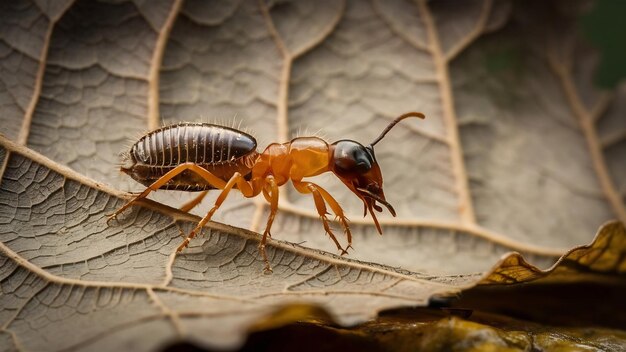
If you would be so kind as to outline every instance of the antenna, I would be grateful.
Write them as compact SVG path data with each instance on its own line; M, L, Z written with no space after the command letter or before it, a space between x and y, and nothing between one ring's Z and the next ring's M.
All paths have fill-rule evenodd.
M425 115L423 113L415 112L408 112L398 117L387 126L383 132L369 145L372 147L381 140L382 140L385 135L398 123L403 120L410 117L416 117L421 119L425 119Z

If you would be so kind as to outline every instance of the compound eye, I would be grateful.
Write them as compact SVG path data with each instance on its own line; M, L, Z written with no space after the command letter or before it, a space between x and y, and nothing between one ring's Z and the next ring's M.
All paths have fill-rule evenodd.
M367 172L373 167L373 160L370 154L364 146L352 141L344 141L336 144L335 153L334 152L335 168L344 173L353 173L362 174Z

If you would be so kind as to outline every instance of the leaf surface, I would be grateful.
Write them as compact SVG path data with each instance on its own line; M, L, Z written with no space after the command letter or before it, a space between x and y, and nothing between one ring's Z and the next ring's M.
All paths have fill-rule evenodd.
M597 279L596 272L623 279L623 232L616 223L603 228L592 246L574 250L554 264L567 248L591 242L597 227L611 219L626 221L626 85L611 92L597 90L591 82L597 55L581 39L575 24L584 6L500 1L341 1L221 2L191 1L42 1L21 0L0 4L0 241L3 260L1 302L2 346L37 350L56 340L59 349L122 346L130 340L148 349L183 336L226 347L240 341L248 325L280 304L302 302L321 305L341 324L367 319L386 308L427 304L429 297L452 294L479 283L507 283L534 280ZM166 123L182 121L214 121L241 126L257 137L261 149L271 142L285 142L297 135L323 134L327 141L349 138L368 144L395 117L407 111L422 111L428 118L401 122L375 149L384 175L386 197L398 211L398 219L381 214L384 236L378 236L370 218L362 219L362 204L331 174L313 179L337 197L351 221L355 241L348 257L338 257L313 208L313 200L288 186L281 188L280 209L269 250L275 274L263 276L256 246L269 209L262 199L248 200L233 192L208 227L181 255L174 255L182 234L189 231L198 218L175 210L189 195L156 191L147 202L124 213L118 224L107 225L104 218L142 187L118 172L119 153L145 132ZM213 192L193 214L203 216L211 206L218 192ZM586 270L572 270L567 262Z

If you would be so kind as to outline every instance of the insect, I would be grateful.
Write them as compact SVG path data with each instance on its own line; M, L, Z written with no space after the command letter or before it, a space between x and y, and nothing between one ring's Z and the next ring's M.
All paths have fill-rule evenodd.
M383 205L396 217L395 209L384 198L382 173L374 155L374 146L400 121L408 117L426 118L422 113L410 112L400 116L390 123L370 145L366 146L352 140L345 139L329 144L319 137L297 137L286 143L271 143L259 154L255 137L236 129L207 123L180 123L160 128L143 136L131 147L130 151L122 154L125 163L120 170L148 188L109 216L109 221L149 193L159 189L202 192L198 197L182 207L182 211L188 211L200 202L210 189L222 190L214 205L182 242L177 250L182 251L210 219L234 187L247 199L262 194L270 205L270 213L259 246L259 250L265 263L265 271L271 271L265 248L267 238L271 237L270 230L278 209L279 187L290 180L297 191L303 194L311 194L324 228L343 256L352 245L352 237L348 221L342 208L332 195L320 186L303 179L331 171L364 203L364 217L369 210L378 232L383 233L374 211L383 212L377 202ZM348 244L344 250L331 229L327 215L327 205L334 212L346 236Z

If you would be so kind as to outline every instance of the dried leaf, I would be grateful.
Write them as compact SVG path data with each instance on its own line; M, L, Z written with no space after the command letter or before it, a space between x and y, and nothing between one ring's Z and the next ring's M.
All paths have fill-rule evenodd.
M502 258L486 276L478 283L483 285L500 284L509 284L527 282L542 279L542 283L553 283L563 281L592 281L604 281L612 278L622 282L626 273L626 229L623 223L615 222L604 225L599 231L591 244L577 247L572 249L565 254L550 268L546 270L542 270L530 264L518 253L511 253Z
M491 350L502 351L559 350L569 351L622 350L626 347L626 334L622 331L612 329L592 328L559 327L547 330L544 326L491 314L473 314L469 317L460 317L453 314L461 312L446 312L424 309L419 309L400 315L384 316L354 328L340 328L299 323L261 333L252 334L241 351L255 351L261 346L267 350L276 350L287 349L291 346L302 346L302 341L324 341L324 348L336 350L383 351L480 351ZM189 347L188 344L176 347Z
M322 305L341 324L364 320L389 307L424 304L434 295L452 294L477 283L489 271L489 282L512 274L506 281L592 279L600 272L622 281L623 269L612 252L623 251L623 244L597 241L589 248L576 249L545 272L567 248L589 242L594 231L608 219L626 220L626 105L626 85L611 92L598 91L591 83L596 54L583 43L575 27L580 6L559 7L557 2L463 1L342 1L218 2L194 1L54 1L19 0L0 4L0 138L0 249L3 259L0 304L1 346L12 349L69 348L125 348L130 341L146 350L183 336L212 345L231 346L240 341L248 326L279 304L302 302ZM361 204L333 177L326 175L314 179L338 198L353 223L354 249L346 259L291 243L334 252L333 245L324 234L311 200L288 187L281 189L280 211L272 231L277 240L269 246L275 274L264 277L255 244L268 206L233 194L213 219L254 232L215 223L180 256L174 255L181 236L198 219L158 203L180 206L186 196L162 191L125 214L118 225L107 226L103 218L141 187L117 172L118 154L141 133L173 120L234 122L253 131L261 146L321 130L329 141L348 137L368 144L394 116L409 111L423 111L427 120L402 122L376 149L385 178L385 191L400 217L382 219L385 235L377 236L370 220L361 218ZM588 277L566 266L574 262L593 273ZM491 267L511 249L525 256L508 256L495 270ZM203 216L216 194L194 213ZM616 234L603 241L623 241Z

